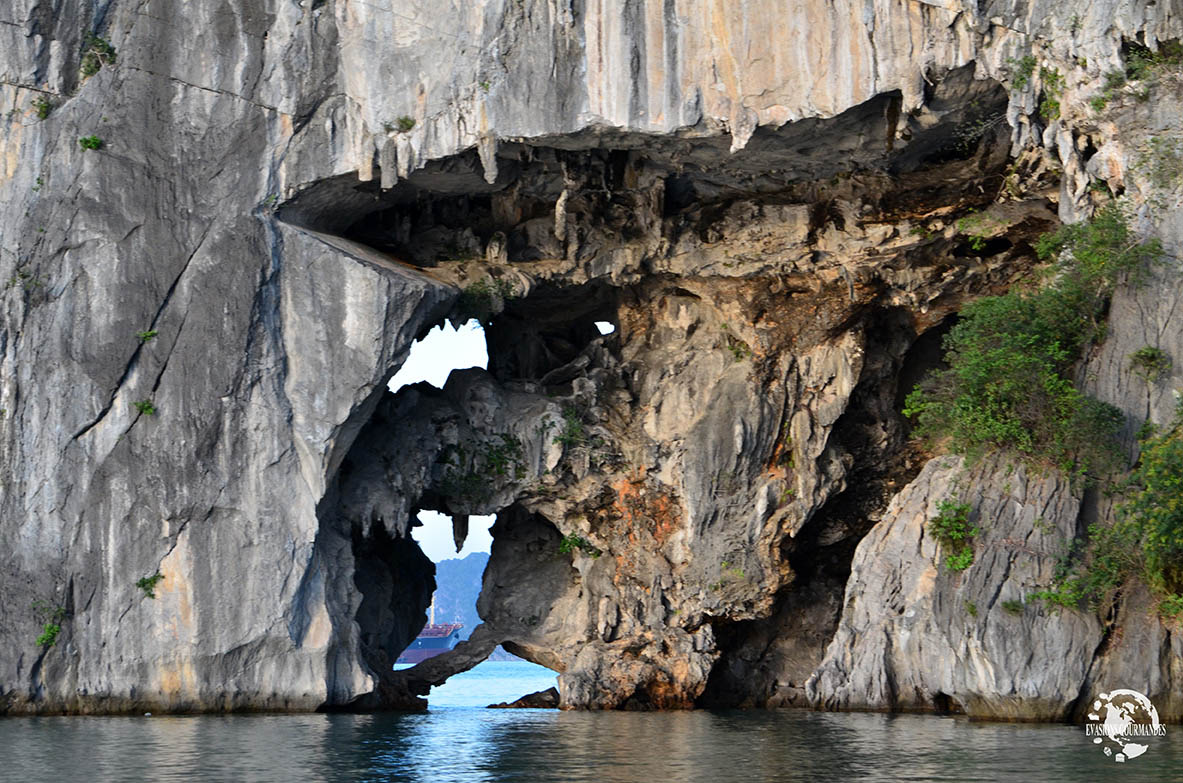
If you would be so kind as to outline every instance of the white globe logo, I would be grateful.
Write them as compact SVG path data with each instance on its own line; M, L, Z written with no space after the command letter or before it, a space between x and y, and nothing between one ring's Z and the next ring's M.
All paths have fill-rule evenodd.
M1089 732L1094 744L1101 745L1105 755L1113 757L1114 762L1124 762L1142 755L1150 748L1147 737L1162 736L1165 732L1159 721L1157 710L1146 696L1139 692L1127 689L1117 689L1107 693L1101 693L1092 704L1088 717L1094 723Z

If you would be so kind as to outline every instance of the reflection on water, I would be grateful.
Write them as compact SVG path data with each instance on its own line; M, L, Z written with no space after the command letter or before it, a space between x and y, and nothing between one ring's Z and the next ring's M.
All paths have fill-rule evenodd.
M0 780L47 780L388 781L594 781L608 783L728 781L897 780L932 781L1076 781L1113 779L1118 771L1145 781L1178 780L1183 766L1183 729L1173 727L1146 755L1120 768L1093 747L1080 727L973 723L953 718L797 712L588 713L441 708L422 714L352 715L266 715L129 718L0 718Z

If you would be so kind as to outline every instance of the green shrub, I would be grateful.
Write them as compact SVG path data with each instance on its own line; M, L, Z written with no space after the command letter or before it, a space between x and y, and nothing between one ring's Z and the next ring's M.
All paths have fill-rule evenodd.
M1159 135L1150 138L1139 147L1139 154L1132 167L1157 189L1170 191L1183 184L1183 138Z
M36 645L43 647L53 647L62 629L61 624L67 614L65 608L60 606L53 606L41 601L35 601L32 605L33 610L43 622L42 633L36 638Z
M152 401L146 399L133 402L133 406L141 415L154 415L158 412Z
M416 120L409 116L404 115L399 117L397 120L397 127L400 132L407 132L413 129L416 124Z
M1066 470L1084 474L1111 465L1116 457L1115 437L1123 418L1116 408L1083 395L1072 385L1073 369L1085 346L1102 337L1109 294L1123 275L1137 276L1139 269L1162 252L1157 242L1139 243L1129 230L1118 208L1109 204L1087 223L1066 226L1039 239L1037 250L1041 258L1054 259L1046 285L1029 290L1016 289L1000 296L984 297L968 304L944 341L946 369L933 372L907 396L904 415L916 417L916 434L923 437L949 436L952 451L974 455L990 449L1010 450L1035 460L1047 460Z
M954 571L963 571L973 564L975 558L972 546L966 545L946 556L945 560L945 564L948 569Z
M461 319L475 318L484 325L488 325L493 316L504 310L505 303L517 297L517 289L511 281L505 278L484 278L470 284L464 288L458 298L456 307Z
M1171 594L1161 598L1159 604L1158 611L1164 617L1173 619L1183 614L1183 595Z
M43 120L47 119L50 115L55 107L55 103L44 97L39 97L33 101L33 106L36 112L38 119Z
M1037 63L1036 59L1033 55L1029 54L1019 59L1009 58L1006 61L1011 69L1011 86L1013 90L1020 91L1024 90L1029 84Z
M602 551L594 546L587 539L577 535L569 534L563 537L559 545L559 552L562 554L569 554L577 549L595 558L602 556Z
M946 499L938 502L938 515L928 521L928 530L948 552L945 559L946 567L954 571L963 571L973 563L974 559L972 540L980 531L969 524L971 505Z
M150 576L139 579L136 583L136 587L143 591L145 597L152 599L156 598L155 588L158 583L165 578L161 573L157 572Z
M519 439L515 436L503 433L498 436L501 442L490 442L486 444L483 456L484 464L487 470L498 476L512 476L517 479L525 478L525 467L523 463L523 451Z
M101 149L104 143L99 137L93 135L79 138L79 143L82 148L88 150L97 150Z
M1040 67L1040 78L1043 89L1043 97L1039 111L1040 115L1049 122L1058 119L1061 113L1060 97L1064 91L1065 82L1063 77L1058 70Z
M1104 87L1106 91L1111 91L1120 89L1126 84L1127 80L1126 74L1124 70L1113 70L1106 73L1104 79Z
M1151 586L1165 593L1183 593L1183 420L1177 419L1170 430L1143 443L1139 463L1131 478L1132 494L1123 506L1126 524L1134 528L1140 536L1145 560L1145 575Z
M1148 383L1154 383L1162 379L1171 369L1172 361L1169 355L1159 347L1145 346L1130 354L1129 361L1133 373Z
M1055 96L1045 96L1040 105L1039 110L1040 116L1049 122L1059 119L1061 115L1061 104L1059 98Z
M60 625L55 623L46 623L43 627L43 632L36 640L36 644L40 646L53 647L57 638L60 633L61 629Z
M1024 604L1021 600L1009 599L1001 602L1001 608L1008 613L1014 615L1022 615L1024 608Z
M97 73L105 65L114 63L116 59L116 51L107 41L91 33L87 33L84 37L82 57L80 63L80 70L83 77L90 77Z
M1177 40L1160 43L1158 51L1152 51L1147 47L1136 44L1130 45L1125 65L1125 75L1131 82L1156 78L1168 71L1176 70L1183 67L1183 46Z
M1004 226L988 215L971 210L969 214L957 220L956 225L958 232L966 236L970 248L975 252L982 252L986 247L988 239Z
M1083 602L1095 608L1101 605L1128 577L1139 569L1140 557L1138 532L1128 524L1109 526L1096 523L1089 526L1088 539L1084 547L1070 548L1059 563L1052 587L1032 594L1032 599L1045 601L1059 607L1076 608Z
M732 354L735 361L739 362L751 357L752 352L749 346L743 341L728 335L727 344L728 348Z
M1084 601L1096 609L1118 588L1131 579L1139 578L1145 581L1159 598L1160 611L1170 617L1183 600L1183 418L1181 414L1166 433L1143 441L1140 460L1127 485L1127 497L1118 508L1118 520L1111 525L1092 524L1089 528L1088 539L1078 552L1070 552L1061 563L1052 586L1034 596L1058 606L1075 608Z
M136 333L136 336L141 343L146 343L155 338L158 334L157 330L145 330Z
M586 430L578 410L573 406L567 406L564 410L564 418L558 434L554 437L554 442L566 446L576 446L584 444L588 440Z
M514 435L502 433L487 441L450 446L441 454L439 461L446 466L440 490L446 496L469 502L481 503L490 499L497 485L497 477L511 477L519 480L525 478L526 472L521 441Z

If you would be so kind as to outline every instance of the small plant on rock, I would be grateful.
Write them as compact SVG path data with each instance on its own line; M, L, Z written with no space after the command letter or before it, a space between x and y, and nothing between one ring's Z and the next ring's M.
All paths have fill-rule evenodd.
M577 409L573 406L567 406L564 410L564 418L560 429L553 442L566 446L576 446L584 444L587 440L587 433L583 422Z
M88 150L98 150L102 148L104 144L101 138L94 135L79 138L79 143L82 148Z
M399 117L397 120L397 127L400 132L407 132L413 129L416 124L416 120L409 116L404 115Z
M1006 61L1011 70L1011 87L1013 90L1020 91L1024 90L1030 83L1031 78L1034 73L1037 61L1033 54L1028 54L1020 58L1008 58Z
M968 523L971 509L969 504L946 499L938 502L938 515L928 521L928 530L947 551L945 562L947 568L954 571L962 571L969 567L974 561L972 538L980 531Z
M135 333L141 343L145 343L149 342L157 336L158 334L157 330L146 330Z
M1166 352L1159 348L1151 346L1144 346L1130 354L1129 363L1134 374L1148 383L1155 383L1163 378L1169 373L1172 366L1172 360Z
M1009 599L1001 602L1002 609L1008 613L1014 615L1022 615L1024 608L1024 604L1022 601L1014 599Z
M141 590L146 598L155 599L156 597L155 589L157 584L165 578L161 573L157 572L150 576L139 579L136 583L136 587Z
M55 107L55 103L44 97L39 97L33 101L33 106L36 112L38 119L43 120L47 119L50 115Z
M585 538L572 534L568 534L563 537L559 545L559 552L562 554L569 554L577 550L582 551L593 558L597 558L602 555L602 551Z
M53 606L40 601L35 601L32 605L33 610L39 615L43 622L42 632L35 641L37 645L43 647L53 647L61 631L61 623L67 614L63 606Z
M1040 72L1040 78L1043 88L1043 99L1040 105L1040 115L1046 120L1050 122L1059 118L1061 113L1060 97L1064 91L1065 80L1058 70L1041 67Z
M116 52L109 42L91 33L86 33L83 44L83 52L80 64L80 72L84 78L92 76L100 71L104 65L113 64L116 60Z
M475 318L483 325L488 325L494 315L501 313L507 302L517 297L517 290L513 282L504 278L484 278L470 284L463 289L457 301L456 308L461 319Z
M158 412L152 401L145 399L133 403L133 407L142 415L154 415Z

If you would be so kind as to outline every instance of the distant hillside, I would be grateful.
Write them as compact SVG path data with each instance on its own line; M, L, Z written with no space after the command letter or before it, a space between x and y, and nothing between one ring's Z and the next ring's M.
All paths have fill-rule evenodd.
M476 611L476 602L480 592L483 573L490 554L477 552L462 559L447 559L436 564L436 622L463 622L462 638L467 638L471 632L481 621Z

